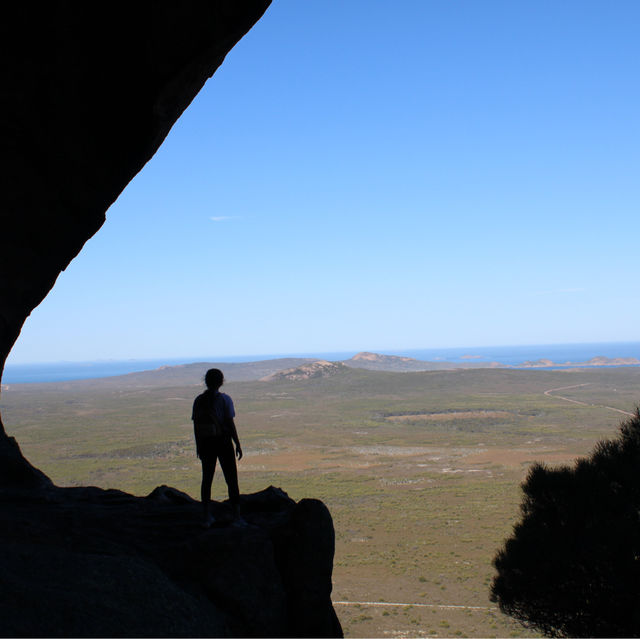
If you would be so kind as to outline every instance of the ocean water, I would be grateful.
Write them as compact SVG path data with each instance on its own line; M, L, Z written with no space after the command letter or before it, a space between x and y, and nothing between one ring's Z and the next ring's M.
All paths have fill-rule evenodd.
M640 342L618 342L614 343L596 343L510 346L409 350L401 353L413 358L431 361L462 362L466 361L495 362L506 365L516 365L528 361L533 361L541 359L549 359L558 364L569 362L584 362L594 357L622 358L634 357L640 360Z
M527 361L549 359L558 364L569 362L584 362L594 357L601 356L610 358L633 357L640 359L640 342L618 342L614 343L600 343L475 347L438 348L432 349L378 350L373 351L383 354L405 356L421 360L457 363L480 362L495 362L505 365L517 365ZM316 352L229 357L173 358L115 361L64 362L33 364L6 364L2 380L4 384L66 381L113 376L153 369L163 366L170 366L200 361L207 362L246 362L285 357L310 357L332 361L340 361L352 357L358 351Z
M70 362L37 363L21 364L6 364L2 378L3 384L16 383L32 383L66 381L113 376L153 369L166 365L171 366L198 360L150 359L143 360Z

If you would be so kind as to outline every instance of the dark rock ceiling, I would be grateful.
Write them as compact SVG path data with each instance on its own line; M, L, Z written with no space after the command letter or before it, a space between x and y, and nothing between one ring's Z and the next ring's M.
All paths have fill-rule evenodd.
M225 58L226 54L263 14L271 0L260 0L89 2L76 1L39 3L29 2L6 4L0 23L0 134L3 141L0 206L0 372L26 318L48 293L58 276L105 221L105 211L156 151L177 119Z

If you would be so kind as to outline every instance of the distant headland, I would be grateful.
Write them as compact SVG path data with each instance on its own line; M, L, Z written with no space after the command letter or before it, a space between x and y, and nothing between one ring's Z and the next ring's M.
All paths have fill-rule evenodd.
M9 362L5 367L2 382L6 384L67 381L118 376L157 370L163 367L175 371L177 367L214 363L225 370L232 369L242 379L255 379L318 362L340 363L346 367L393 372L413 372L439 370L487 368L526 369L617 367L640 365L640 342L615 343L565 344L481 347L461 347L399 350L389 351L312 352L289 354L227 356L142 359L16 364ZM325 365L298 372L304 377L322 375L337 371L334 367Z

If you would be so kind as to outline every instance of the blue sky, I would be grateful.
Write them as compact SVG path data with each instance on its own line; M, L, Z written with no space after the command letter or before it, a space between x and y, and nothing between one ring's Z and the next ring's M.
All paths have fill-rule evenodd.
M576 342L637 341L639 204L640 134L639 38L640 2L451 0L276 0L262 19L238 45L174 127L164 145L107 212L107 222L60 278L54 289L27 322L9 362L180 357Z

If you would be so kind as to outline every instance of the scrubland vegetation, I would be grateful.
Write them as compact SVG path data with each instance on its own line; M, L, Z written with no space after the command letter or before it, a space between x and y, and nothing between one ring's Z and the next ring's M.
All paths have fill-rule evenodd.
M589 452L597 440L614 435L623 416L610 408L631 412L637 402L640 368L560 371L471 370L411 373L347 370L332 377L293 382L285 380L233 382L224 387L237 404L237 424L246 457L239 463L241 492L253 492L271 484L282 487L292 498L314 497L323 500L332 511L336 532L333 600L338 614L347 636L528 636L533 634L501 614L489 600L489 589L494 573L491 562L518 517L522 480L535 460L560 465ZM124 376L121 384L76 384L16 385L2 391L2 415L9 434L16 436L26 456L60 485L91 484L145 495L159 484L169 484L196 497L199 490L199 467L192 440L191 403L200 388L192 385L159 387L131 385ZM227 498L223 478L215 477L213 498Z

